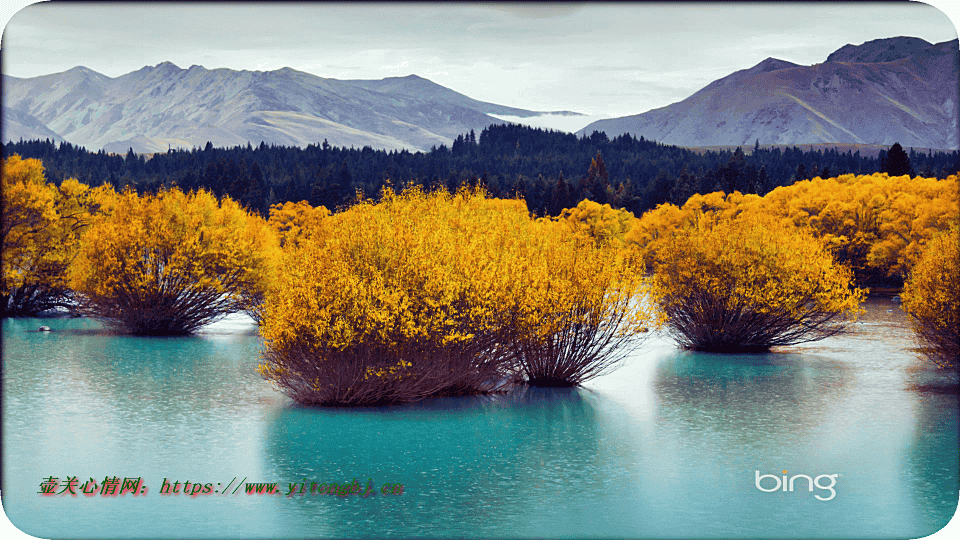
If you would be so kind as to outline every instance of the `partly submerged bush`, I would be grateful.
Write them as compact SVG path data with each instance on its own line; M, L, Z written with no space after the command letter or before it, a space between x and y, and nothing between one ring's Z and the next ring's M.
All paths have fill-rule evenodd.
M653 257L652 297L666 316L665 326L680 346L688 349L719 352L764 351L770 348L822 339L842 331L844 321L857 316L864 291L850 288L851 271L836 263L822 242L809 233L772 219L757 216L741 219L722 219L710 214L702 214L692 224L658 240L660 244Z
M366 200L336 215L313 221L303 236L311 241L286 244L283 269L275 294L265 303L262 333L267 341L260 372L299 403L353 405L405 402L431 396L494 392L516 379L556 382L560 376L574 384L599 371L589 365L598 354L582 352L588 336L598 336L602 343L593 349L605 354L614 342L607 331L610 321L603 306L608 296L626 304L633 289L616 290L612 284L616 271L586 266L603 262L599 257L587 258L572 237L554 224L532 221L523 201L488 199L483 191L425 192L415 188L398 194L387 188L378 204ZM585 370L540 371L531 368L536 348L548 348L556 358L588 365ZM552 338L560 332L575 336L561 341ZM629 316L616 311L622 321ZM615 326L623 334L626 326Z
M249 309L255 297L261 296L272 277L278 252L275 237L261 217L249 213L228 197L220 201L207 191L185 193L174 188L141 197L131 190L118 195L109 214L96 221L83 236L79 254L70 269L71 285L78 294L83 312L130 333L145 335L187 334L228 314Z
M496 255L488 246L527 217L522 202L486 200L481 194L428 194L415 189L399 195L387 189L379 203L365 201L327 219L314 222L310 231L304 231L310 242L288 243L276 294L265 304L262 332L267 344L260 372L300 403L357 405L411 401L432 395L496 391L508 376L494 351L500 326L495 307L506 295L510 277L499 272Z
M903 309L911 315L914 328L922 345L922 351L927 358L941 367L957 368L960 361L960 227L955 223L950 229L933 238L923 249L917 263L913 266L902 293Z
M22 159L16 154L2 162L2 186L0 192L2 199L2 227L0 233L2 240L2 285L0 289L0 310L4 316L32 316L42 311L57 307L72 307L71 295L67 285L67 269L78 250L80 236L98 211L98 199L112 193L112 188L105 186L92 189L74 179L64 180L59 187L46 181L42 164L38 159Z
M643 334L654 321L642 299L643 281L632 267L619 244L599 244L595 237L571 235L567 224L562 217L558 222L540 222L536 224L545 241L523 257L545 264L522 276L527 288L520 302L520 312L526 315L509 342L514 361L513 370L518 380L537 386L576 386L613 368L636 346L640 344Z

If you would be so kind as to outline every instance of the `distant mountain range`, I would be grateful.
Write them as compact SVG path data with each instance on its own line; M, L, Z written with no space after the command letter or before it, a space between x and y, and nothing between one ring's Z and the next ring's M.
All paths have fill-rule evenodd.
M208 141L219 147L261 143L300 147L327 140L332 146L424 150L443 144L450 146L456 136L504 122L495 117L530 118L546 115L583 116L571 111L534 111L481 102L415 75L377 80L342 80L323 78L288 68L268 72L192 67L186 70L167 62L112 78L84 67L33 78L3 77L3 141L38 139L65 140L92 150L151 152L166 151L168 147L203 147ZM690 147L766 144L807 144L830 143L890 145L897 141L904 147L958 149L958 106L960 90L960 48L956 40L933 45L919 38L897 37L841 47L820 64L803 66L772 58L713 82L681 102L636 115L597 121L577 132L581 135L603 130L611 138L624 132L667 144Z
M267 72L224 69L209 70L197 65L184 70L168 62L112 78L81 66L65 72L32 78L3 77L3 140L40 139L65 140L92 150L151 152L165 151L170 147L203 147L208 141L219 147L265 143L300 147L327 140L332 146L424 150L443 144L450 145L456 136L502 122L489 114L528 118L540 115L580 115L569 111L538 112L478 101L415 75L379 80L340 80L323 78L288 68Z
M603 130L609 137L627 133L671 145L697 147L724 145L789 144L845 143L890 145L898 141L902 146L942 149L958 149L960 85L960 47L957 40L934 44L910 36L870 41L859 46L847 45L830 54L824 63L804 66L772 58L713 82L684 100L665 107L635 115L597 121L578 131L581 135Z

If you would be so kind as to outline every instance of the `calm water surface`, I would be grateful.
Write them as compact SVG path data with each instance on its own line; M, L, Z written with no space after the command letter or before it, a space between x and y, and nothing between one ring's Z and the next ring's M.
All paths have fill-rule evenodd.
M264 537L664 537L918 538L936 531L952 518L958 503L957 379L929 368L914 357L912 335L897 305L886 299L870 299L868 313L852 334L762 355L730 356L683 352L653 336L618 370L577 389L522 389L492 397L440 399L390 408L320 409L298 407L255 373L261 341L246 319L231 319L189 338L142 338L114 335L89 319L3 320L3 507L13 524L38 537ZM102 482L105 477L142 478L149 491L143 496L40 496L40 483L49 476ZM755 474L783 474L837 475L832 500L828 491L799 479L793 491L762 492L755 487ZM290 483L353 482L375 490L374 496L288 495ZM218 493L194 496L160 495L163 480L207 484ZM245 478L247 482L278 482L282 495L248 495L231 491ZM383 484L403 485L403 494L380 494ZM35 332L42 323L55 328L51 334ZM772 489L775 479L765 478L760 485Z

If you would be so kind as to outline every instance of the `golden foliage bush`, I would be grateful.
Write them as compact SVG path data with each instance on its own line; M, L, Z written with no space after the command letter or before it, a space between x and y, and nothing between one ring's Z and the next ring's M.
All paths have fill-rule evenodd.
M558 217L553 219L568 226L574 237L581 241L592 240L598 247L623 244L625 236L637 220L631 212L621 209L614 209L608 204L601 204L585 199L574 208L564 209Z
M939 366L956 369L960 360L960 226L955 222L951 228L934 237L922 250L917 263L913 266L902 293L903 309L910 314L917 335L921 342L924 355Z
M462 190L454 194L410 189L398 194L386 188L379 202L363 201L338 214L312 221L302 236L311 240L287 244L276 294L266 301L262 331L267 343L260 372L298 402L312 404L363 405L411 401L430 396L495 392L510 382L526 376L524 351L552 346L549 337L600 318L595 299L607 297L585 286L598 275L574 264L596 262L583 257L576 240L555 223L533 221L523 201L489 199L482 190ZM579 316L570 313L577 295L589 298ZM612 277L613 270L600 273Z
M0 294L0 305L4 316L29 316L54 307L72 307L66 272L78 249L80 236L99 209L100 201L113 191L109 186L92 189L74 179L67 179L59 186L47 183L41 161L34 159L22 159L14 154L2 163L2 230L2 290Z
M816 178L776 189L766 195L757 206L757 210L788 219L798 226L808 226L830 246L839 261L851 265L860 283L885 278L904 278L917 258L921 247L933 236L947 227L960 211L957 176L951 176L946 179L895 177L883 173L870 175L847 175L826 179Z
M304 238L314 234L321 230L325 219L332 214L323 206L313 207L304 200L298 203L288 202L273 205L269 211L268 225L275 231L282 247L288 246L293 247Z
M518 325L510 344L517 379L536 386L575 386L611 370L642 341L642 335L657 322L644 298L646 284L632 263L620 240L608 234L609 230L624 230L612 219L606 232L586 232L581 227L571 229L568 210L557 220L540 220L535 224L542 243L520 254L523 259L536 262L527 272L515 274L526 287L519 299L519 312L525 314L524 323ZM607 217L617 217L612 212L606 212Z
M680 209L667 203L643 215L626 237L626 243L647 257L657 250L659 238L704 212L727 219L740 215L767 215L802 228L808 228L825 242L839 262L850 265L859 284L903 279L916 259L920 249L932 236L947 228L960 212L957 175L940 180L932 178L889 177L885 172L871 175L844 175L829 179L816 178L777 188L764 196L716 193L692 195Z
M865 292L850 289L851 271L835 262L823 243L808 232L764 216L719 217L710 212L693 216L692 222L659 239L657 248L648 255L654 271L650 295L666 317L665 327L680 346L687 349L721 352L760 352L770 348L821 339L844 330L843 322L856 317Z
M228 197L219 202L214 195L204 190L186 193L174 188L141 197L131 189L115 196L109 213L96 220L82 237L79 254L70 268L70 285L78 293L83 313L102 319L126 332L143 335L188 334L228 314L249 309L254 298L260 297L274 277L279 250L276 238L263 219L249 213Z
M487 354L495 340L494 302L504 297L510 279L496 272L490 251L480 247L516 222L519 214L517 201L491 201L463 192L456 196L412 190L399 195L387 189L379 203L364 201L326 220L298 220L309 227L300 233L309 242L290 242L285 246L284 266L275 295L266 302L262 333L267 343L260 372L300 403L358 405L411 401L433 395L495 391L508 376L498 358ZM300 211L312 212L305 204Z

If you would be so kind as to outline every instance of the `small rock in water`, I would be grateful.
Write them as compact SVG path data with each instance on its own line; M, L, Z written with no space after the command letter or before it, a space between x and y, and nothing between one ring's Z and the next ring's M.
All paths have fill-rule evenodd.
M891 298L891 300L895 303L901 303L901 300L900 296L896 295Z
M42 326L37 330L40 332L49 332L53 330L50 327L46 326Z

